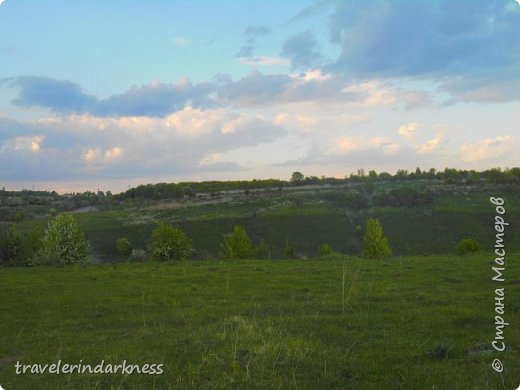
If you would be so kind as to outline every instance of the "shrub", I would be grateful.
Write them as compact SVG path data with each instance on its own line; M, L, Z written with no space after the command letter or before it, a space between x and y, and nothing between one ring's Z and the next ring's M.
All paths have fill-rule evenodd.
M392 252L387 239L383 232L382 226L379 220L370 217L367 221L363 237L363 244L362 248L363 252L363 256L369 258L380 259L389 256L391 256Z
M160 223L152 232L150 251L152 259L159 261L184 260L189 259L191 255L192 247L191 241L183 231L170 225Z
M268 246L263 239L259 242L259 244L255 246L254 251L255 257L259 259L270 259L271 257L271 252Z
M455 250L456 254L460 256L467 254L476 252L480 250L480 245L478 241L474 239L472 239L466 238L468 239L464 239L460 240L458 244L456 245Z
M132 248L129 240L128 239L123 237L118 239L116 244L118 253L122 255L127 255L131 252Z
M49 221L47 229L41 243L42 244L33 261L36 264L53 264L64 265L89 262L91 255L91 247L88 241L87 241L74 218L69 214L60 214Z
M9 266L26 266L31 265L30 259L32 258L40 246L41 234L39 230L35 229L26 234L21 234L18 229L16 224L11 224L0 236L0 265Z
M232 233L224 238L223 249L223 254L225 258L230 259L243 259L248 258L252 255L253 249L250 239L246 231L243 227L236 225Z
M0 238L0 260L2 265L11 266L15 265L20 257L20 254L22 250L22 238L15 225L11 224L8 228L2 235Z
M333 251L332 247L328 244L321 244L319 248L319 252L320 256L327 256L333 254L334 251Z
M130 257L128 261L142 262L146 260L147 258L147 254L145 250L141 249L132 249L132 251Z

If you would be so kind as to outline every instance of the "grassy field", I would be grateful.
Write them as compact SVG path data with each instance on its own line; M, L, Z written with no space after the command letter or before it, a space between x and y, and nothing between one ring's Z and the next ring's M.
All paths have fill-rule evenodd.
M520 270L519 255L508 254L505 283L492 282L492 255L480 254L466 257L444 256L395 257L385 261L338 257L302 260L196 261L175 264L139 263L104 264L62 268L48 267L2 269L0 275L0 357L0 385L7 389L410 389L515 389L520 382L520 293L518 289ZM119 364L124 360L131 364L163 364L163 375L131 374L15 374L15 364L51 364L60 361L71 364ZM494 290L504 286L506 294L505 318L511 325L505 329L506 352L494 352L490 344L495 335ZM499 357L505 366L503 374L494 373L490 362Z

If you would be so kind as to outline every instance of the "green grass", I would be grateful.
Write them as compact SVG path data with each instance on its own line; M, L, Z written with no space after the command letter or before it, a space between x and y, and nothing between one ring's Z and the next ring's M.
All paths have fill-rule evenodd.
M490 343L494 336L494 289L497 283L491 281L491 255L481 254L459 258L454 256L397 257L384 261L371 261L355 258L348 258L343 288L343 257L306 260L195 261L176 264L140 263L59 268L49 267L2 269L0 275L0 311L0 385L8 389L339 389L514 389L520 377L519 290L519 255L508 254L506 276L506 319L511 325L504 331L508 352L486 352L482 346ZM125 359L131 364L164 363L164 375L83 374L42 375L13 373L15 363L52 363L61 359L64 363L119 363ZM494 358L500 358L506 369L501 375L489 367Z
M311 190L300 194L287 194L275 192L261 195L239 196L224 204L200 204L179 208L162 210L141 208L113 210L79 214L75 217L95 250L96 258L103 262L127 260L116 252L116 240L127 236L134 248L145 249L149 242L151 232L157 222L162 221L183 229L194 242L196 259L218 257L224 235L231 232L235 223L244 226L254 243L259 243L263 239L270 248L273 258L283 258L287 239L294 244L299 255L306 256L316 256L320 245L327 243L335 250L352 255L360 254L361 243L359 231L370 217L379 218L395 255L453 254L456 244L463 238L472 238L478 240L483 248L492 248L494 238L493 229L494 207L489 201L489 196L503 196L506 201L506 219L513 227L520 219L520 209L515 205L520 199L520 186L502 186L498 188L487 187L465 193L463 187L439 194L433 204L417 207L377 207L362 209L354 209L341 202L328 202L325 195L331 193L344 194L345 188L316 192ZM520 230L511 228L507 231L508 249L520 251ZM28 230L37 225L45 229L46 219L36 219L21 222L20 230ZM382 191L393 187L389 184L377 189Z

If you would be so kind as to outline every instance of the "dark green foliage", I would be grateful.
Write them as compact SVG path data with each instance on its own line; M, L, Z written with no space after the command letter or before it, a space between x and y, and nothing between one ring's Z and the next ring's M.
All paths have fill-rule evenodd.
M255 258L260 259L270 259L271 257L271 251L269 247L265 242L263 238L259 243L255 246L254 251Z
M466 238L468 239L463 239L459 241L455 248L455 253L460 256L465 255L471 253L477 252L481 249L478 241L474 239L472 239Z
M127 255L131 253L132 247L130 242L127 237L122 237L117 240L116 245L118 253L122 255Z
M49 221L45 234L42 240L42 245L33 260L34 264L45 264L66 265L90 262L91 252L91 247L72 215L68 214L60 214Z
M419 189L406 186L393 189L387 192L375 195L373 204L376 206L385 207L415 207L429 205L433 204L433 195L426 189Z
M320 256L327 256L333 254L333 250L331 246L328 244L321 244L319 248L319 252Z
M298 172L293 172L291 176L291 182L294 183L300 183L304 180L305 176L300 172L296 171Z
M151 258L158 261L162 261L185 260L190 258L192 250L192 243L188 236L181 230L170 225L159 223L152 233L150 248Z
M390 247L388 243L388 240L384 234L382 226L379 220L370 217L367 221L363 237L363 256L368 258L377 259L381 259L386 257L391 256L392 252Z
M0 265L9 266L26 266L31 264L30 260L34 256L40 245L41 233L38 228L24 234L21 233L16 224L11 224L0 236Z
M224 238L223 249L223 254L224 258L229 259L243 259L250 258L253 252L253 246L249 237L245 229L241 226L235 225L232 233Z

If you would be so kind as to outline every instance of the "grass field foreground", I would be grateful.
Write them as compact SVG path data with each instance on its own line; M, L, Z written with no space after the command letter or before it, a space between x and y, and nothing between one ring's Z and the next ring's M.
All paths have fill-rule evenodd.
M506 305L504 317L511 325L505 329L506 352L494 352L490 344L495 335L494 289L498 286L491 279L491 253L459 258L454 256L398 257L383 261L339 257L304 260L194 261L174 264L130 263L64 267L46 267L3 269L0 275L1 310L0 335L0 383L6 389L284 389L511 389L517 387L520 376L519 291L517 287L520 268L513 255L508 258L505 283ZM15 364L52 364L59 360L71 364L120 364L124 359L133 364L163 364L163 375L131 374L15 374ZM490 365L494 358L501 358L505 368L502 374L495 373Z

